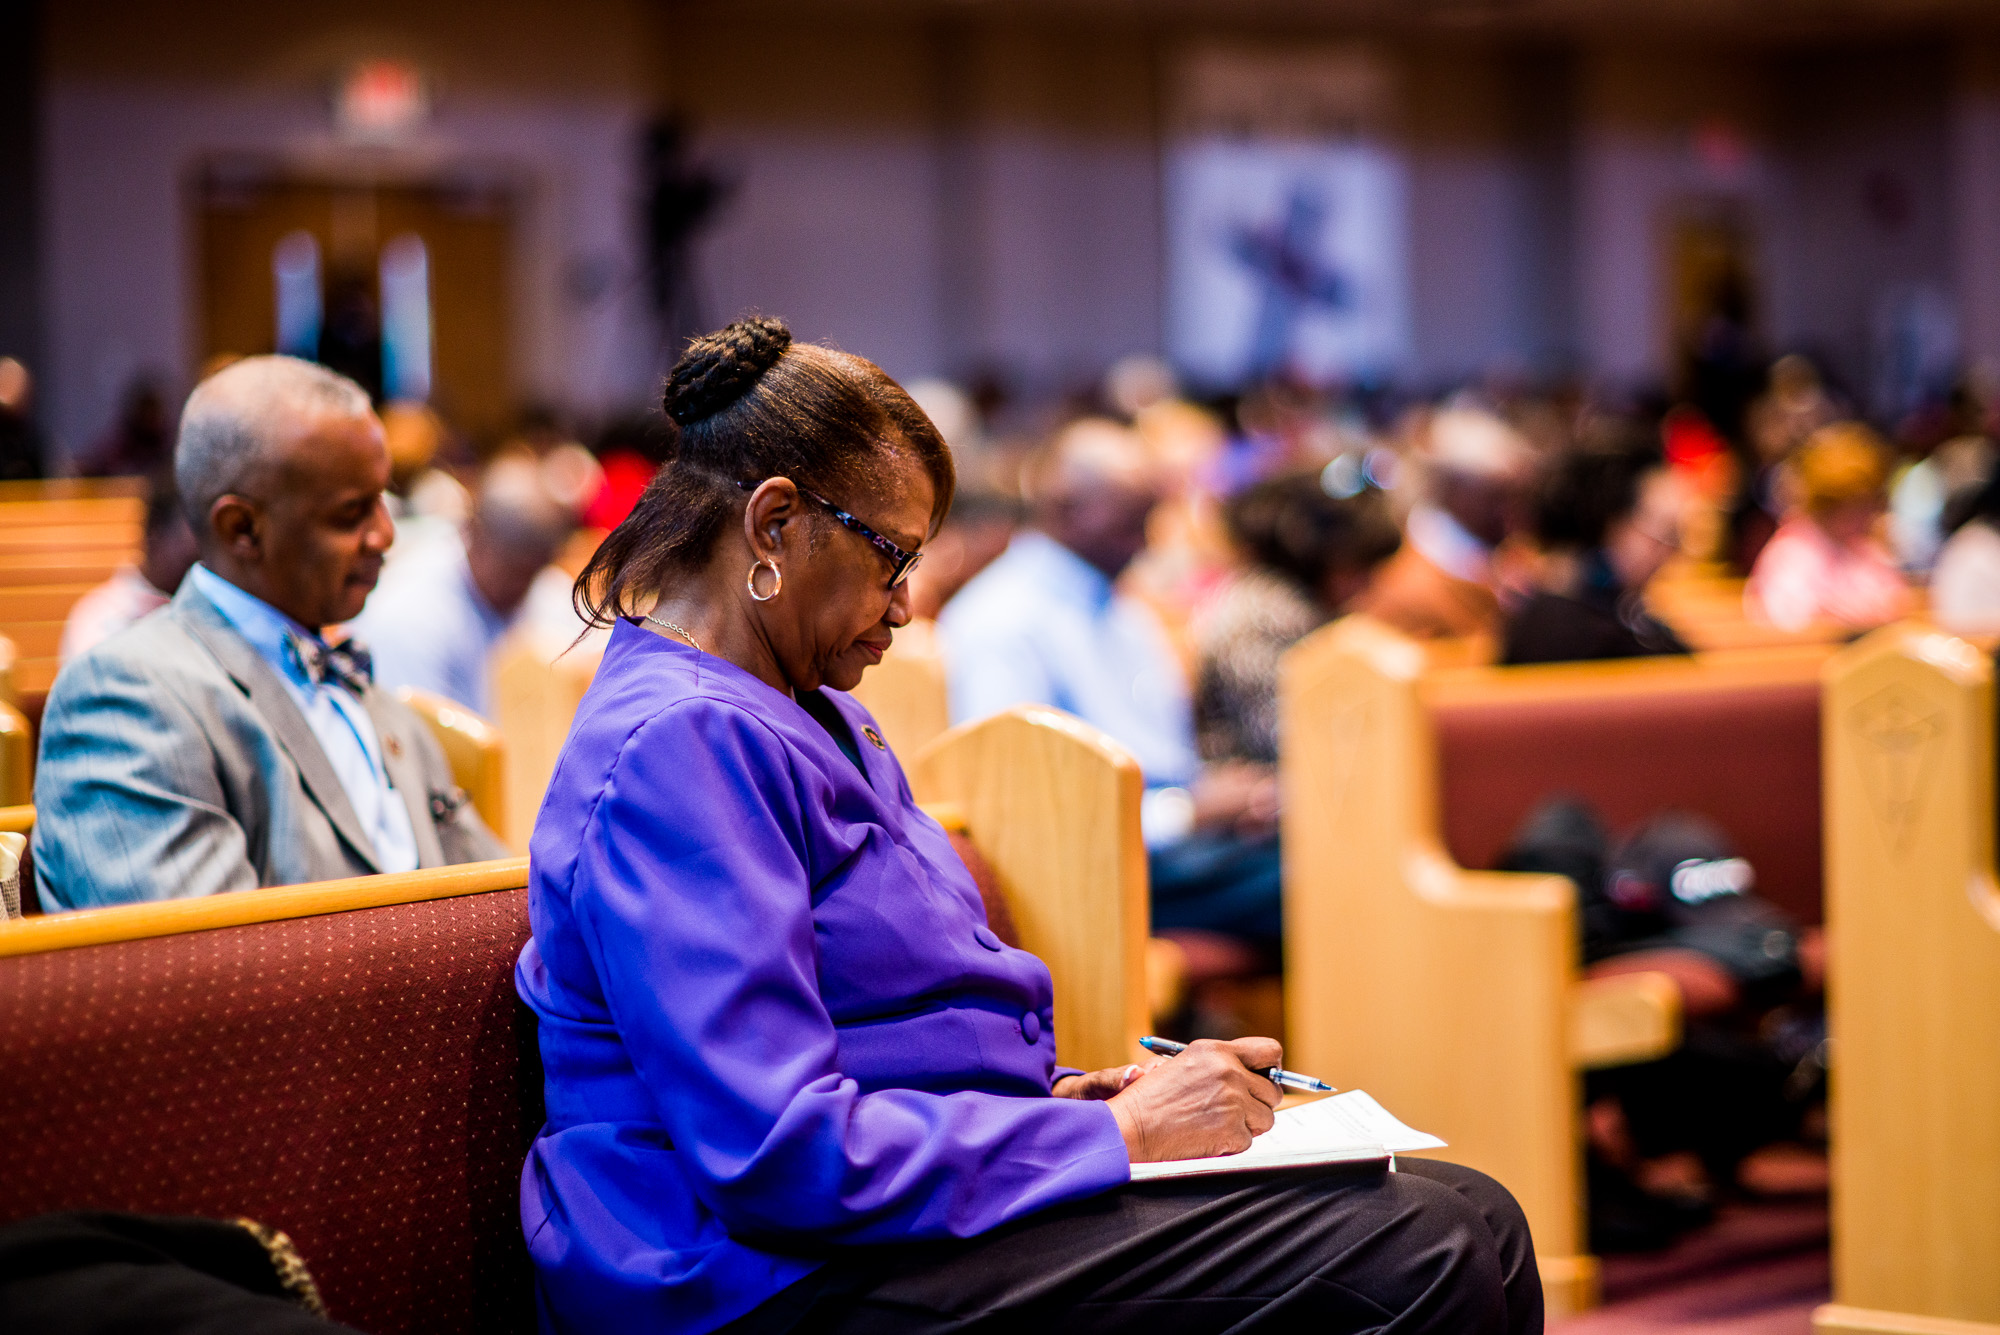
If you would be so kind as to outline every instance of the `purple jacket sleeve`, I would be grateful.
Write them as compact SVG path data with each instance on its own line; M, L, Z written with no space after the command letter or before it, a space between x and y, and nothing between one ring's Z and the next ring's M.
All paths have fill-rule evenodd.
M1036 1209L1125 1182L1130 1166L1114 1117L1102 1103L969 1092L942 1094L891 1088L864 1093L838 1069L836 1031L818 992L810 842L802 784L777 736L743 711L696 699L670 709L640 727L623 747L582 835L571 901L621 1038L703 1200L733 1233L810 1235L825 1242L864 1243L974 1234Z

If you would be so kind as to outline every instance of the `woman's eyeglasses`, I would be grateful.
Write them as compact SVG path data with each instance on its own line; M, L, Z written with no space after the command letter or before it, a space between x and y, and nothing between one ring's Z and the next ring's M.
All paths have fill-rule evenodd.
M903 584L922 559L923 553L907 551L823 497L800 486L799 492L824 508L839 523L867 540L891 562L892 572L888 587L893 589ZM754 491L760 483L738 481L735 485L747 492Z

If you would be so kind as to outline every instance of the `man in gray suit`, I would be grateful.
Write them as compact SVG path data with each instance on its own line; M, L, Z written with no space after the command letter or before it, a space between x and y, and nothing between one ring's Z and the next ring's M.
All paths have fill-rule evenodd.
M36 781L35 880L46 910L182 897L441 865L506 855L453 783L443 752L419 717L373 686L364 650L325 643L321 631L356 617L378 577L394 531L382 498L391 471L381 425L358 385L323 368L288 357L255 357L233 364L198 385L184 409L175 456L175 477L203 557L170 604L68 664L55 681L44 715Z

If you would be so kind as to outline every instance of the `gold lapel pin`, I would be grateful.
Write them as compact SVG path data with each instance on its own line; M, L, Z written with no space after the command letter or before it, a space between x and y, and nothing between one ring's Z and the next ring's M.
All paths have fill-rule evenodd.
M886 750L886 745L882 737L874 727L869 725L864 725L862 734L879 750Z

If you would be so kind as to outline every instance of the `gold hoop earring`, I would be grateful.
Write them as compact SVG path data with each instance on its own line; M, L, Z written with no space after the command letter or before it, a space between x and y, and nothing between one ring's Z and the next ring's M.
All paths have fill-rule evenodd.
M746 587L750 597L760 603L772 600L778 596L782 589L782 572L776 563L766 558L760 558L750 569L746 577ZM767 566L773 573L774 581L769 593L759 594L756 583L756 576L759 570Z

